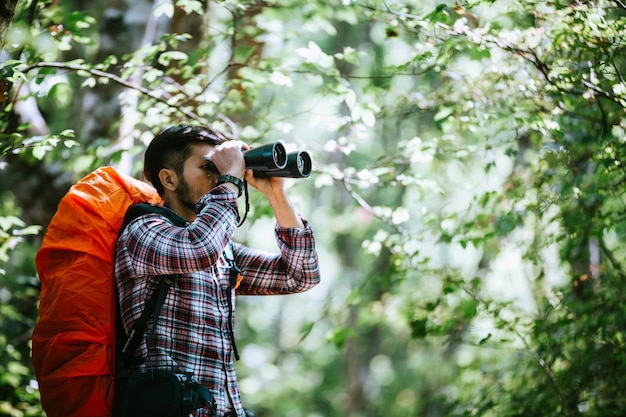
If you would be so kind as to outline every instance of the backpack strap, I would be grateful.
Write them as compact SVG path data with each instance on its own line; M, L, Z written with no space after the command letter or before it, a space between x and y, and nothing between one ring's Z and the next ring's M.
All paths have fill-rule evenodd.
M155 205L148 203L140 203L130 206L125 215L123 224L120 230L120 234L124 230L129 223L141 216L152 213L161 215L167 218L174 225L180 227L185 227L189 222L183 218L173 210L165 206Z
M169 276L165 276L160 282L147 302L139 318L135 320L133 327L121 351L125 364L130 367L134 353L138 346L145 332L150 315L154 315L154 322L148 339L152 339L158 321L158 317L162 306L165 300L170 287L174 281Z

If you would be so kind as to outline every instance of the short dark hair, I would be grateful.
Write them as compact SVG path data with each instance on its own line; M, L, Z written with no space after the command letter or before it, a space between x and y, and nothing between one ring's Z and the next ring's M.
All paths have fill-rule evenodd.
M177 174L182 175L184 164L191 154L191 145L204 143L216 146L228 140L223 134L209 127L180 124L181 125L169 126L165 128L157 134L147 147L144 157L144 176L156 189L159 195L163 196L164 188L159 177L159 172L164 168L174 169Z

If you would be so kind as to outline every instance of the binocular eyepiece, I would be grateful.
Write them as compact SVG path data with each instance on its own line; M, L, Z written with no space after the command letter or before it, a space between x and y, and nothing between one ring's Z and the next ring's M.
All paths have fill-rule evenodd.
M273 143L264 145L244 151L244 158L247 169L253 170L255 176L260 177L275 177L298 178L304 178L310 175L312 168L312 160L309 154L306 150L302 150L288 154L282 142L278 141Z

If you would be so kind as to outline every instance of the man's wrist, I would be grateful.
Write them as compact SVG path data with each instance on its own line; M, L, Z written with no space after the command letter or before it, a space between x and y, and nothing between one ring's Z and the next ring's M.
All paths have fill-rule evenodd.
M236 186L238 190L238 197L239 197L243 194L244 188L244 182L242 179L232 175L228 174L223 174L225 175L221 175L218 179L217 185L219 185L228 183L232 184Z

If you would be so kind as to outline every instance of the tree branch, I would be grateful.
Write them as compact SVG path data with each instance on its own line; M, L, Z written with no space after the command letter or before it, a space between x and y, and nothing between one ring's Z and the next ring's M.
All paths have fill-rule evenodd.
M543 359L530 345L517 329L510 325L509 328L513 333L517 335L524 345L527 351L539 365L548 378L550 382L555 389L560 399L563 410L567 410L567 400L566 396L557 383L556 378L549 366Z
M378 219L392 228L398 233L404 237L410 237L409 231L404 228L398 225L393 223L389 218L382 216L376 212L374 208L359 194L355 191L346 176L335 176L334 179L341 183L344 188L353 199L364 209Z
M613 0L618 6L619 7L625 10L626 10L626 3L623 2L619 0Z
M169 103L166 97L162 97L154 93L153 91L124 79L114 74L104 71L88 67L84 65L59 62L39 62L29 66L22 72L27 72L36 68L55 68L68 70L77 72L82 71L86 72L94 76L105 78L121 85L127 88L135 90L146 96L174 109L190 119L200 122L205 125L211 127L211 123L206 120L192 111ZM227 132L220 132L230 139L233 139L232 135Z
M559 396L563 409L566 410L567 398L565 394L558 385L557 380L549 365L545 361L532 347L521 333L512 325L507 323L505 326L508 330L515 334L522 342L526 350L539 365L542 370L546 375ZM462 285L463 291L480 304L485 305L485 301L471 288L466 285Z

